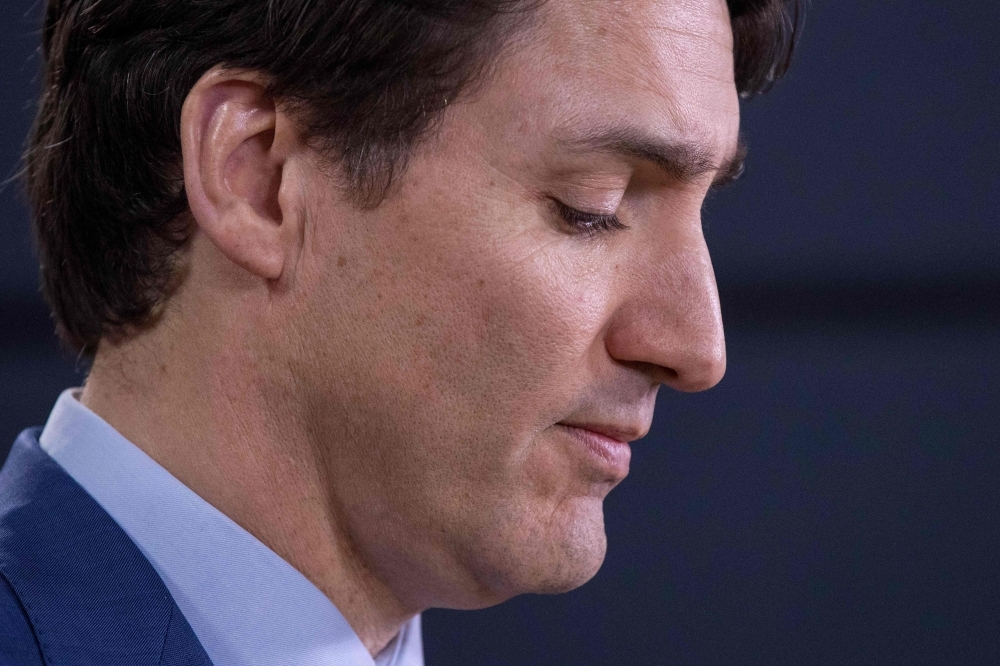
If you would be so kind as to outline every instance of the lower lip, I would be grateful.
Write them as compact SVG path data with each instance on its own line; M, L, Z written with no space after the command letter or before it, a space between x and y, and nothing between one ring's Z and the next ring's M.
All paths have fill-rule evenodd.
M560 428L569 434L580 443L590 458L605 472L616 481L620 481L626 477L629 471L631 452L629 444L583 428L558 424Z

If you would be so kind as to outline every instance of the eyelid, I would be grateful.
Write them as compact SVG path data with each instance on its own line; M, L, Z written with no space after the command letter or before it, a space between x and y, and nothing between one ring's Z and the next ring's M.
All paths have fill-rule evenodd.
M598 174L591 172L577 171L571 174L563 174L550 191L550 195L580 210L600 215L613 214L619 209L629 187L631 173L626 177L621 174Z
M617 210L608 211L592 210L585 206L577 206L568 204L558 199L552 199L560 209L560 211L582 216L603 217L610 217L617 215Z
M553 197L552 200L561 218L577 231L591 235L598 233L629 229L629 227L620 221L617 213L595 213L583 211L572 207Z

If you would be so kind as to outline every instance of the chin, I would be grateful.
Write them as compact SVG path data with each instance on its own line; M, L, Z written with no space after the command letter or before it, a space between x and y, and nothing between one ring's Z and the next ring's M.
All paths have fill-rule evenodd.
M582 586L597 574L605 558L607 542L604 526L602 501L594 498L576 498L560 504L560 509L545 516L526 517L511 524L507 530L497 530L489 547L484 548L477 558L478 578L485 589L489 590L487 602L476 606L481 607L498 603L522 594L555 594L567 592Z
M570 519L553 531L552 538L553 548L543 560L537 587L530 592L549 594L568 592L581 586L593 578L598 572L602 565L606 555L607 541L603 517L603 508L600 501L587 498L586 504L597 502L597 511L572 512Z

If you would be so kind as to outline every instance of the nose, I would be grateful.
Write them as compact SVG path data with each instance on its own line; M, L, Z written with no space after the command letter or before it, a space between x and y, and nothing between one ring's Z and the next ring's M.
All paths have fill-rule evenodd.
M711 260L700 229L688 239L661 239L658 243L646 244L620 271L622 300L609 321L605 336L605 347L612 358L620 362L641 367L658 382L684 392L702 391L716 385L724 375L726 367L726 348L718 292Z

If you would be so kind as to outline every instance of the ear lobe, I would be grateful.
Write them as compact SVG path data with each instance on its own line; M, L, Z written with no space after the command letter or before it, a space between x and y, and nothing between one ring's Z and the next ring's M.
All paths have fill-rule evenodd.
M274 101L268 97L262 81L254 74L228 72L217 67L204 75L189 93L182 110L181 134L185 187L190 210L199 228L230 261L259 278L273 281L282 275L297 235L288 228L294 216L283 210L279 195L287 155L282 153L288 142L286 124L279 121Z

